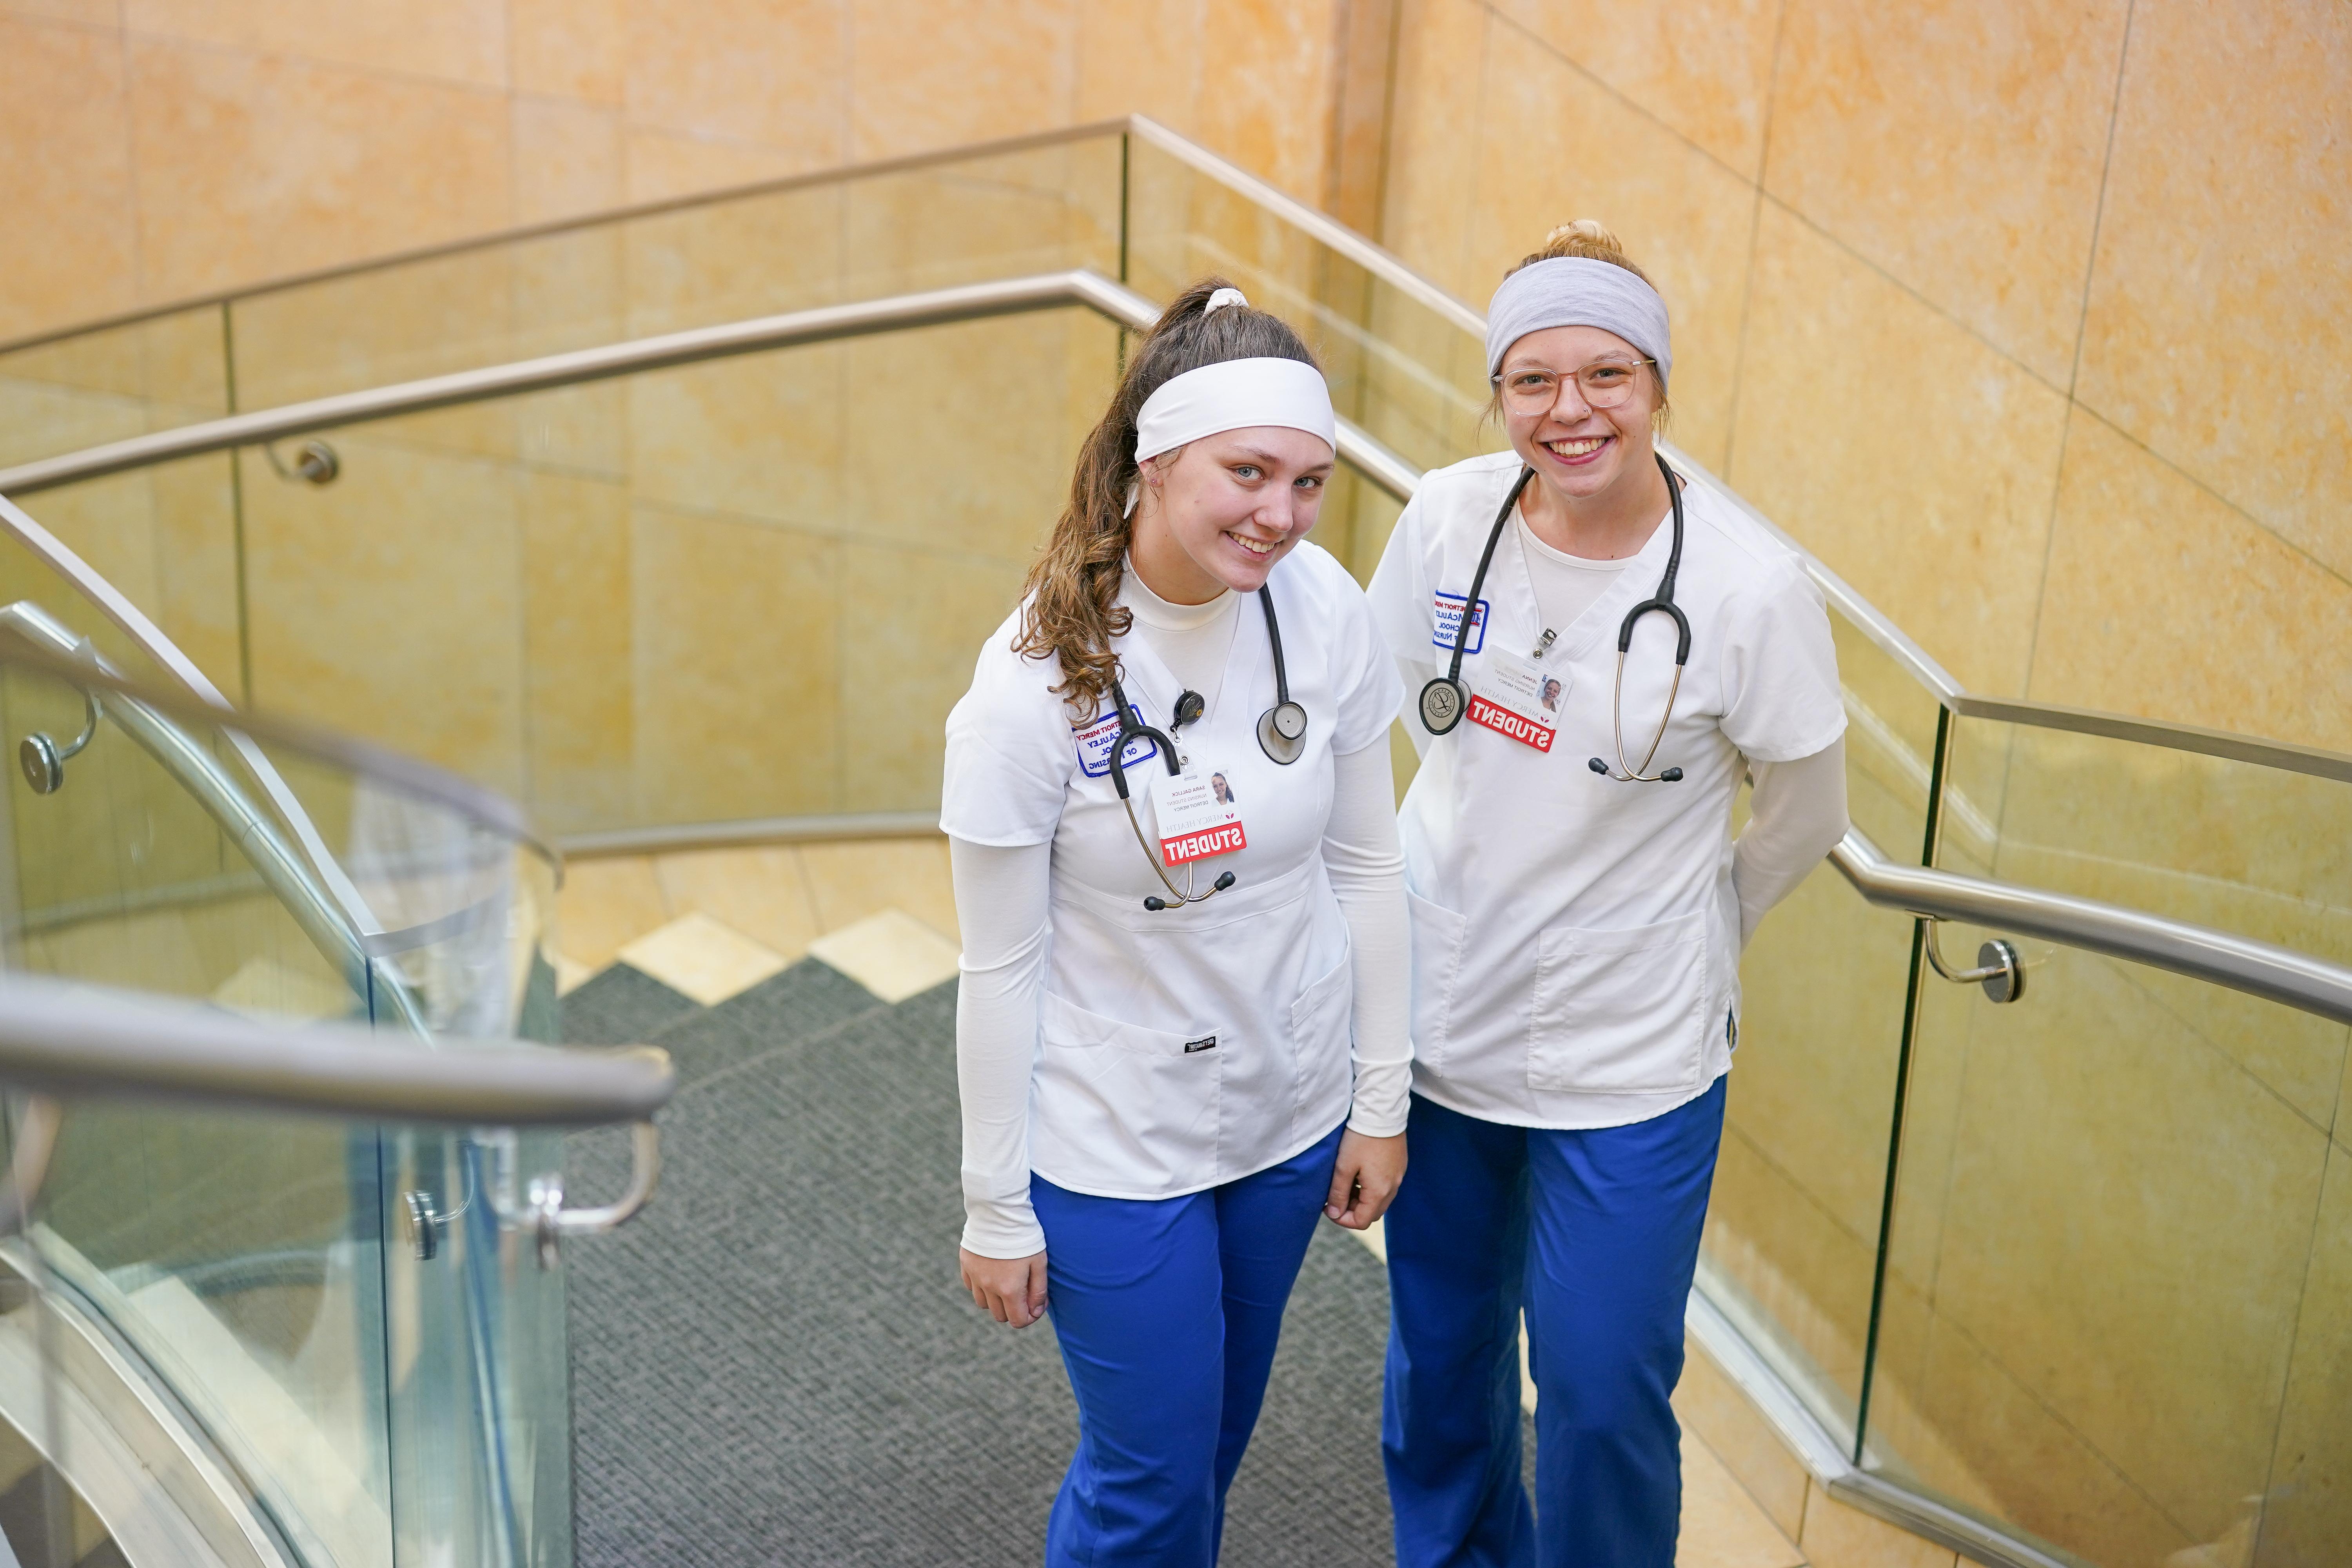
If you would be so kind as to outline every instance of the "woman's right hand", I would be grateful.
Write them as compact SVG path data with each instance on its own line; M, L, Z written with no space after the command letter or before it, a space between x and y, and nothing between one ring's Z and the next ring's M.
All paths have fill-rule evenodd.
M1043 1317L1046 1303L1046 1255L1043 1250L1027 1258L1006 1259L987 1258L960 1247L961 1279L975 1304L990 1311L997 1321L1021 1329Z

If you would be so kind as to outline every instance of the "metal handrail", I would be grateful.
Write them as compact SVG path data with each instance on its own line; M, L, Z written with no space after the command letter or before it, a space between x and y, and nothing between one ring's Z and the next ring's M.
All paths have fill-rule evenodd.
M154 464L280 439L285 437L739 355L1050 309L1085 307L1134 331L1148 330L1161 311L1141 294L1087 268L1077 268L766 316L412 381L172 428L0 470L0 496L26 494ZM1351 422L1339 420L1339 456L1392 494L1410 496L1421 472Z
M168 1002L37 975L12 973L0 978L0 1080L14 1089L62 1098L96 1097L197 1102L377 1121L479 1126L587 1126L645 1121L669 1101L677 1078L667 1052L646 1047L593 1049L492 1040L448 1041L455 1048L428 1053L356 1025L330 1022L277 1026L201 1005Z
M407 382L185 426L0 469L0 525L56 564L58 555L80 562L5 499L159 463L363 422L747 353L1074 305L1086 307L1130 330L1146 331L1160 311L1147 298L1087 268L1077 268L751 319ZM2352 755L2185 724L1970 692L1937 661L1828 565L1681 449L1661 442L1668 456L1787 546L1839 613L1958 716L2100 736L2352 783ZM1483 332L1484 319L1362 237L1139 116L1124 127L1247 198L1276 213L1466 331ZM1339 421L1339 456L1393 498L1410 500L1422 472L1349 420ZM109 589L98 602L125 629L162 636ZM210 685L195 675L191 687L211 694Z
M234 843L308 939L363 1003L387 1002L394 1017L422 1040L433 1037L425 1011L409 986L390 963L371 954L364 936L346 910L198 739L156 708L115 685L101 686L87 681L89 676L118 676L84 641L30 600L0 606L0 628L53 657L37 667L75 684L97 714L111 721L161 765Z
M1949 920L2031 935L2061 944L2137 962L2258 996L2341 1022L2352 1023L2352 971L2305 952L2151 913L2042 889L1892 861L1860 829L1851 829L1831 853L1830 860L1868 902L1928 919Z

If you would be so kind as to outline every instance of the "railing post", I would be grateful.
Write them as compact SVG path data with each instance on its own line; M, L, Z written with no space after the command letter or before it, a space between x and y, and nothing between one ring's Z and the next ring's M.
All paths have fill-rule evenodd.
M1920 1022L1926 973L1927 921L1915 918L1905 1010L1898 1049L1870 1307L1856 1414L1853 1463L1863 1467L1884 1310L1907 1100L1908 1081ZM1939 703L1926 805L1920 864L1933 868L1938 852L1952 713Z

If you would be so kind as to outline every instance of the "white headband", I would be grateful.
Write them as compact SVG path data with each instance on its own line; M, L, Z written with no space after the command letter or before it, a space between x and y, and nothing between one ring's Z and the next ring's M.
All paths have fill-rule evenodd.
M1325 379L1313 366L1287 358L1255 358L1221 362L1179 374L1159 387L1139 410L1136 458L1139 463L1202 437L1228 430L1270 426L1296 428L1317 436L1336 450L1336 421Z
M1507 276L1492 298L1487 318L1486 353L1489 377L1496 374L1510 346L1528 333L1558 326L1588 325L1613 332L1654 361L1662 393L1667 384L1672 360L1667 311L1662 298L1645 281L1623 267L1590 258L1561 257L1533 263Z

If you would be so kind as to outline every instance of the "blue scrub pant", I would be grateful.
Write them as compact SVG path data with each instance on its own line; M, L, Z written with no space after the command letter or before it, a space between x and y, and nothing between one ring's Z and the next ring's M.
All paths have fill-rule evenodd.
M1211 1568L1220 1549L1224 1500L1262 1405L1286 1303L1328 1196L1341 1131L1337 1129L1300 1155L1246 1177L1181 1198L1139 1202L1078 1194L1033 1174L1032 1200L1046 1237L1049 1310L1079 1410L1079 1443L1049 1518L1045 1560L1050 1566Z
M1684 1321L1723 1123L1727 1084L1720 1079L1700 1098L1643 1123L1583 1131L1527 1129L1469 1118L1414 1095L1408 1125L1410 1172L1385 1219L1392 1327L1386 1359L1382 1440L1401 1568L1673 1568L1681 1508L1680 1430L1668 1401L1684 1364ZM1535 1511L1522 1484L1518 1319L1524 1308L1538 1397Z

